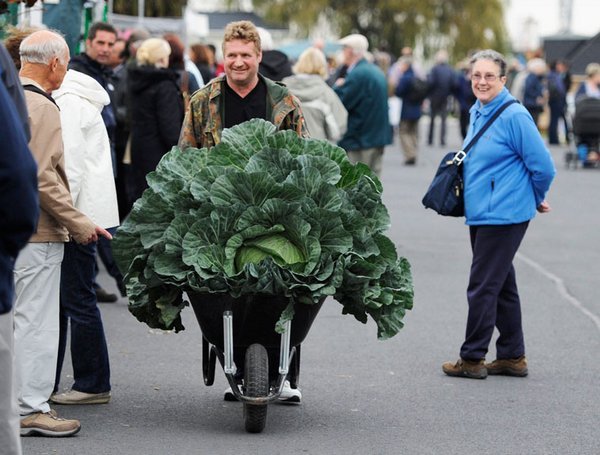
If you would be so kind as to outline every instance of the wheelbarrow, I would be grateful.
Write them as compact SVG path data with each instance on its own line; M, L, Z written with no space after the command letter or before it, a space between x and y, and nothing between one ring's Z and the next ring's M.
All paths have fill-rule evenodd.
M292 388L297 388L300 371L300 347L325 299L313 304L296 303L294 307L295 313L292 321L288 321L282 334L275 333L275 325L289 302L288 298L263 294L250 295L235 299L227 294L199 294L187 293L203 335L202 348L202 370L205 385L210 386L214 383L216 360L220 361L226 378L236 398L243 403L243 413L246 432L259 433L264 429L266 423L268 404L279 399L285 383L288 379Z

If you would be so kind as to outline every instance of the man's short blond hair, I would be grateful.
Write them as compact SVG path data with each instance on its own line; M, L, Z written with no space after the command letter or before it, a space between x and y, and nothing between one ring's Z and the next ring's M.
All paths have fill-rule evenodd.
M245 21L238 21L227 24L224 33L224 37L222 47L223 53L225 53L225 43L235 40L240 40L254 43L257 52L261 52L262 48L260 35L256 26L252 22L243 20Z

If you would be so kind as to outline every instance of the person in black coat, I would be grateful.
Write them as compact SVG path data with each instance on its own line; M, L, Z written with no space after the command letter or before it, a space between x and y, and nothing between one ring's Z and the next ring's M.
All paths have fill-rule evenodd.
M158 38L150 38L141 45L136 54L137 66L129 68L129 86L131 101L131 162L134 178L134 199L139 198L148 185L145 178L148 173L154 170L164 154L177 144L184 114L184 104L182 94L177 83L177 73L173 70L168 68L170 47L166 40Z
M537 126L540 114L542 113L547 102L546 75L546 65L545 61L539 58L528 61L528 69L529 73L525 81L523 104L529 112Z
M428 81L430 89L429 95L430 105L430 120L428 138L428 144L432 146L434 139L435 121L436 117L440 116L440 145L445 147L446 141L446 123L448 112L448 97L455 91L457 78L454 69L448 64L448 54L444 49L437 52L435 59L436 62L428 76Z
M463 139L466 137L469 124L470 113L470 109L477 99L472 90L470 76L470 69L469 65L465 65L457 75L457 80L456 89L454 95L458 104L460 114L459 119L461 135Z

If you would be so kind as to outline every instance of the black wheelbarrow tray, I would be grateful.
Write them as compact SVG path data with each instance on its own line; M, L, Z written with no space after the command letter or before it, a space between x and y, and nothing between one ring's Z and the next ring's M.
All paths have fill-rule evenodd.
M233 298L228 294L211 294L187 293L203 335L202 362L204 383L209 386L214 382L216 359L220 361L227 379L236 398L243 403L245 427L247 432L261 432L265 427L268 403L278 399L283 389L285 380L289 380L292 388L297 388L300 370L300 347L325 299L313 304L298 303L294 305L294 318L285 324L285 330L281 335L274 330L283 310L289 305L289 299L285 297L261 294Z

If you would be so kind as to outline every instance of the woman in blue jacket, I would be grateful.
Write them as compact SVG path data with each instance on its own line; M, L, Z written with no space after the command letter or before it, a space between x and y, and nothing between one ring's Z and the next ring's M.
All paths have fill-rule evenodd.
M528 372L523 337L520 301L512 262L530 221L537 212L545 213L551 210L545 198L556 171L551 157L531 116L522 105L515 103L507 108L470 150L463 163L465 209L466 223L469 227L473 257L467 294L469 309L465 341L460 350L460 358L456 363L448 362L441 366L446 375L482 379L490 373L514 376L526 376ZM492 50L483 50L474 55L470 62L472 88L477 100L470 111L470 126L464 145L468 144L471 139L497 109L513 98L505 87L507 65L502 55ZM499 337L496 343L496 361L484 363L495 326L499 329Z

